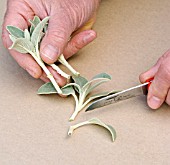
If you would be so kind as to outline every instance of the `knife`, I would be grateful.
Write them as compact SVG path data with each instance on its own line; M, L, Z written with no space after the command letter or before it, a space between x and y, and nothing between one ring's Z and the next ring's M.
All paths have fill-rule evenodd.
M97 100L90 104L88 108L87 107L86 112L89 111L94 110L94 109L109 105L115 103L119 102L120 101L127 100L127 99L142 95L147 95L147 92L153 80L153 78L149 78L151 79L148 79L145 83L132 87L116 93L114 94L108 95L101 98Z

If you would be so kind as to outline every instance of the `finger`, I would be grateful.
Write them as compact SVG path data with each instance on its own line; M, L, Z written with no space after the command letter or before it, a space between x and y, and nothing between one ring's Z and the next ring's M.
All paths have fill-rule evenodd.
M170 50L169 50L163 54L164 55L160 57L157 62L152 68L145 72L140 75L139 78L142 84L143 83L147 81L145 80L149 80L147 79L154 77L158 70L162 62L167 56L170 52Z
M48 82L50 82L49 78L48 80L46 73L45 75L45 72L43 72L40 78L41 80L47 83Z
M3 24L2 33L2 37L3 43L6 48L10 48L9 47L12 43L9 37L9 34L6 28L7 25L10 25L15 26L23 30L27 28L28 28L28 20L33 18L33 15L29 8L23 3L22 3L15 1L15 3L12 1L9 2L11 3L8 3L7 11L6 11Z
M58 57L61 53L63 53L64 48L66 45L69 39L72 32L73 31L74 31L69 19L69 17L64 14L62 10L60 13L52 10L51 13L48 29L47 33L43 39L40 48L40 53L43 60L44 61L49 64L56 62Z
M54 70L52 67L48 66L47 67L48 69L53 76L59 86L64 86L67 82L67 80Z
M170 107L170 89L169 90L166 98L166 102Z
M156 73L153 81L149 89L147 98L148 104L152 109L156 109L160 107L165 100L169 90L170 86L170 65L166 62L168 61L164 61L160 66L157 73Z
M40 78L42 74L42 70L38 64L36 62L31 55L27 54L22 54L17 52L13 50L11 50L9 51L12 56L22 68L26 70L32 77L36 78Z
M90 30L91 30L93 26L96 21L96 12L95 15L91 18L90 18L88 22L76 31L71 35L74 36L79 33L83 31Z
M71 56L76 53L85 46L94 40L96 37L97 36L95 31L91 30L88 30L81 32L73 37L69 42L66 47L63 53L66 59L67 59Z

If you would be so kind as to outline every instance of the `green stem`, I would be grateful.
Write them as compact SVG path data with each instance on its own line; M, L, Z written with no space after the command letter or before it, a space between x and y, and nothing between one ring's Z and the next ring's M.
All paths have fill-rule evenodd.
M60 69L57 65L53 64L51 64L51 67L59 73L59 74L67 79L70 79L70 75L67 74Z
M62 92L60 88L56 82L53 76L47 68L44 63L40 58L39 60L39 55L36 56L34 53L29 51L29 52L33 57L36 61L41 67L43 69L47 76L50 80L54 86L58 93L58 94L62 94Z
M85 98L85 93L81 94L83 95L80 94L80 97L78 103L76 105L75 110L69 120L69 121L73 121L78 114L83 108L84 106L83 105Z
M73 131L79 127L80 127L84 125L90 124L89 121L84 121L86 122L82 122L77 124L73 126L70 126L68 133L69 136L71 136L73 132Z
M61 54L58 59L59 62L68 68L71 72L72 73L77 76L78 76L81 74L75 70L66 60L67 59L65 59L63 54Z

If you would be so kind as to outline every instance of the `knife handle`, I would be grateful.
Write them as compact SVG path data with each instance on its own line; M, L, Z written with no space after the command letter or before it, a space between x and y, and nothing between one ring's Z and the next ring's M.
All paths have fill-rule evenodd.
M150 86L151 85L154 78L154 77L150 78L145 81L148 82L147 89L148 91Z

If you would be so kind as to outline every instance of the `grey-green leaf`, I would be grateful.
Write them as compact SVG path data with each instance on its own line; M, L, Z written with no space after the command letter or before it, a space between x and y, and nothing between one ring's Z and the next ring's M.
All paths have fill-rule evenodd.
M49 19L49 17L47 17L43 19L35 28L33 32L31 38L31 42L35 45L33 46L37 46L42 37L42 32L44 27L48 21Z
M69 136L71 136L74 130L82 126L90 124L93 124L101 126L109 131L111 135L112 139L112 141L115 141L116 137L116 133L115 129L111 126L104 123L100 120L97 118L93 118L89 120L84 122L79 123L73 126L70 126L68 133Z
M13 36L17 38L24 38L24 31L19 28L18 28L14 26L7 26L6 28L9 33Z
M26 53L33 52L34 51L34 47L32 43L26 39L24 38L18 38L9 49L13 49L21 53Z
M100 73L102 74L99 74L92 78L92 80L91 80L84 85L82 91L86 91L86 95L88 95L92 90L100 85L105 82L109 80L111 80L111 76L105 73ZM98 81L98 82L93 85L91 84L95 82Z
M42 95L49 94L57 94L58 93L51 82L49 82L41 86L38 90L38 94ZM64 95L70 95L75 93L75 92L72 86L63 86L65 87L61 88L63 96Z
M88 83L88 80L85 78L79 75L80 76L75 76L73 75L72 77L75 83L79 85L81 88L87 83Z
M10 35L9 36L9 37L13 43L14 41L15 43L16 39L14 36Z
M42 95L43 94L55 94L58 92L56 90L51 82L49 82L41 86L38 90L38 94Z
M38 16L34 16L33 20L29 20L29 21L31 24L30 31L31 36L35 28L41 21L39 17Z
M109 74L105 73L101 73L97 75L92 78L92 80L100 78L104 78L109 79L111 80L111 76Z
M30 41L30 34L28 30L29 29L25 29L24 33L24 37L29 41Z

